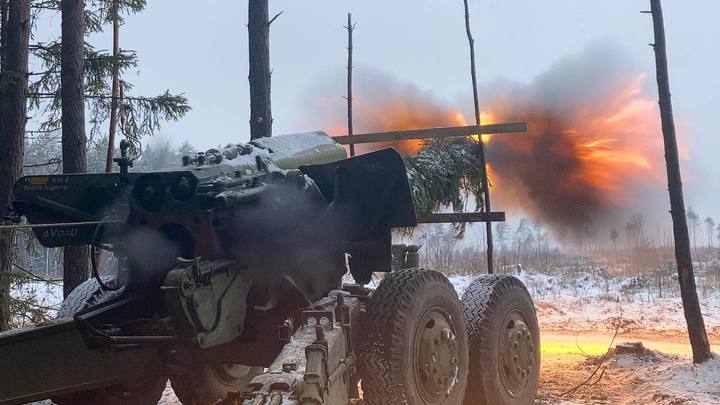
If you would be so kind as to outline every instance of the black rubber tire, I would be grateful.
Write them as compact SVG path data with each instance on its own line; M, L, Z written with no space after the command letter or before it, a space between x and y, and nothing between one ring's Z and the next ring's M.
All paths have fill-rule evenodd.
M465 291L462 298L465 314L465 321L470 344L470 371L464 405L533 405L539 382L540 362L540 345L538 323L532 300L524 284L515 277L503 275L486 275L478 278L471 283ZM529 366L528 378L523 387L515 392L507 387L501 369L501 341L508 326L505 323L511 313L521 316L531 336L535 350L527 358L534 358L534 363Z
M138 380L119 385L80 392L65 396L53 398L53 402L59 405L93 405L97 404L118 405L156 405L161 397L166 385L167 377L152 377ZM77 312L109 300L121 294L122 290L112 291L103 291L95 278L90 278L74 289L63 302L56 314L56 318L66 318L71 317ZM103 277L102 281L107 285L115 285L115 277Z
M246 391L248 385L254 377L265 370L261 367L248 367L248 371L247 375L231 378L227 375L223 376L219 370L207 364L203 364L192 368L191 374L180 375L171 377L171 385L176 395L183 405L204 405L215 404L220 400L225 399L230 392L239 392Z
M363 399L365 405L408 405L439 404L456 405L462 403L467 382L468 368L468 344L461 303L453 287L446 277L440 273L427 270L410 269L390 273L382 281L372 296L362 319L362 337L360 343L359 368L362 381ZM444 398L425 400L416 373L417 338L424 315L438 308L448 315L448 326L452 327L457 348L457 368L452 371L455 375L449 388L449 392Z
M101 289L98 281L94 278L90 278L82 283L72 291L62 303L56 314L56 318L64 318L71 317L76 313L89 307L109 300L121 294L122 290L112 291L105 291ZM100 277L106 285L114 286L116 278L113 276Z

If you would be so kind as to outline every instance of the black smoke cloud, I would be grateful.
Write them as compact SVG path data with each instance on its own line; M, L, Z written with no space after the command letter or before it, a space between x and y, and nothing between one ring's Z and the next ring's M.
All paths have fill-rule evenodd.
M651 81L637 82L637 93L627 94L628 85L648 70L621 49L611 44L596 43L579 54L562 58L529 83L521 84L501 79L480 87L481 109L490 111L494 121L528 121L531 130L525 134L494 135L487 147L488 159L495 181L491 190L495 208L521 212L549 228L556 239L567 242L608 231L613 226L621 227L634 212L642 212L650 219L662 216L664 186L655 180L662 178L662 149L656 112L646 115L643 123L632 117L627 128L618 124L611 133L597 133L592 120L625 103L638 99L647 113L647 101L656 99ZM457 113L461 112L468 122L472 121L472 101L470 97L449 102L400 79L377 71L362 72L360 68L356 74L355 130L359 132L458 125ZM339 76L325 79L309 90L307 106L315 112L311 125L336 133L345 133L346 102L336 94L343 94L345 77ZM586 143L595 138L613 140L598 147L607 159L624 160L623 152L631 149L648 161L652 172L627 173L587 161ZM590 173L596 175L598 182L586 177Z

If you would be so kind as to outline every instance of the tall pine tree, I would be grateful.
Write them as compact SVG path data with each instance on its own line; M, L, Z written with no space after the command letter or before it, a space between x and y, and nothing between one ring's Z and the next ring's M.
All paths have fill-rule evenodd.
M121 77L127 71L138 66L139 61L135 52L121 49L111 53L97 49L87 41L84 45L85 73L85 99L88 127L86 132L90 142L95 143L108 136L108 124L114 102L122 119L121 132L133 145L135 149L139 148L142 138L156 133L163 121L178 120L190 110L187 98L182 94L173 94L168 90L156 96L133 95L133 84L122 80L123 98L113 97L112 76ZM42 70L33 73L29 94L32 112L37 124L32 133L52 141L61 130L61 102L60 81L61 41L36 42L31 45L31 55ZM146 4L145 0L93 0L85 5L85 35L100 33L117 19L119 25L124 24L124 16L142 11ZM46 18L44 13L51 13L60 7L60 0L47 0L35 9L34 17L38 20Z
M1 2L2 14L2 29L0 34L2 46L0 50L0 218L0 225L9 214L8 210L12 196L12 188L22 170L23 149L27 110L28 46L31 28L30 7L30 0L7 0ZM14 248L14 234L11 230L0 231L0 330L6 329L10 321L10 280Z
M85 132L85 80L84 76L85 62L84 48L85 26L84 16L85 8L85 0L62 0L61 6L62 20L61 66L62 146L63 173L83 173L87 171L86 152L87 138ZM89 261L88 248L84 246L72 246L64 248L64 296L67 297L73 289L89 277Z
M269 31L272 20L268 20L268 0L250 0L248 11L249 51L249 74L250 96L250 131L251 139L272 136L271 89L271 77L269 43Z

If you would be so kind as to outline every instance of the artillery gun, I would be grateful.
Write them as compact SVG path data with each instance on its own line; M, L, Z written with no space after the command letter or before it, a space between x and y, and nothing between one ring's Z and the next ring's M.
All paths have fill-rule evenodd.
M77 287L62 304L57 319L44 325L0 334L0 404L16 404L48 398L59 404L156 404L169 381L182 404L347 404L361 396L365 404L531 404L537 388L540 359L538 325L530 296L520 281L510 276L490 275L475 279L460 299L444 274L419 268L418 246L392 245L391 229L418 225L403 160L392 147L348 159L342 146L320 131L266 138L184 158L182 168L141 174L127 170L131 163L123 143L119 173L34 176L20 178L15 187L15 211L31 224L39 241L46 247L85 245L112 253L118 271L101 277L95 253L91 254L94 277ZM376 289L365 287L376 272L385 273Z

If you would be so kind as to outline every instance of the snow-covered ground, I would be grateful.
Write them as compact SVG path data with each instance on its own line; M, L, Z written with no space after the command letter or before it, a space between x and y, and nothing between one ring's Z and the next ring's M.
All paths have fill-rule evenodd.
M632 284L633 278L623 277L607 280L597 280L589 276L584 280L577 282L564 282L545 275L521 272L515 275L525 283L533 297L541 328L548 330L589 331L614 331L619 324L621 333L643 331L673 335L684 335L686 326L680 297L655 298L643 292L628 293L626 286ZM700 300L707 330L709 334L720 337L720 297L710 296ZM460 296L475 277L469 276L450 276L449 278Z
M574 281L520 271L515 275L525 283L534 300L545 344L552 345L555 334L569 336L576 340L568 352L543 352L543 366L538 404L633 404L637 403L682 404L720 404L720 357L698 366L693 365L689 356L662 349L667 339L674 339L672 344L685 346L685 322L680 297L658 298L645 292L630 289L634 281L629 277L604 278L588 275ZM583 340L594 334L600 334L599 350L604 351L609 343L603 335L614 332L620 323L618 342L627 337L645 336L654 341L646 341L648 347L654 348L653 343L663 352L653 351L646 355L620 355L607 362L607 369L601 382L568 396L561 396L562 391L585 379L595 368L583 354L571 353L578 341L584 347ZM56 285L33 281L12 292L15 297L35 297L38 305L55 309L62 300L62 288ZM720 297L711 296L700 298L706 326L715 343L720 339ZM467 276L448 276L460 296L475 277ZM179 403L169 387L160 403L167 405Z
M34 298L37 304L46 307L53 307L58 305L62 302L63 294L63 287L58 283L51 283L39 281L31 281L20 285L19 288L14 288L11 293L14 298L27 300L28 299Z
M611 367L633 371L639 378L650 383L648 391L652 394L652 398L660 402L664 399L673 399L677 404L683 401L708 404L720 404L720 356L699 365L691 365L685 357L679 356L665 355L661 353L652 353L650 357L631 355L619 355L614 360Z
M620 322L622 332L631 332L641 330L672 335L683 334L685 329L685 322L680 297L657 298L643 292L628 292L628 286L633 284L633 278L629 277L603 278L586 275L577 280L563 280L542 274L531 274L522 271L515 274L527 287L533 297L542 329L550 330L589 331L614 331ZM57 308L62 301L62 287L57 284L34 281L23 284L21 288L13 290L13 297L27 299L34 296L37 305L47 308ZM708 333L714 336L720 337L720 296L713 295L708 297L701 297L700 301ZM449 278L460 296L475 277L452 275ZM370 287L378 284L374 281Z
M699 365L693 365L687 356L670 355L655 351L649 351L643 354L628 354L614 355L598 369L597 357L591 358L580 356L543 356L540 390L536 404L541 405L632 404L655 404L676 405L683 404L706 405L716 405L720 403L720 356ZM593 372L597 373L588 381ZM577 387L573 392L567 393Z
M679 297L661 298L654 298L642 293L625 293L626 286L632 283L632 278L620 277L613 279L599 279L588 276L583 280L561 280L541 274L530 274L520 271L516 276L524 282L533 297L542 329L552 330L587 331L614 331L619 322L621 326L621 332L648 331L670 335L685 334L685 324L682 305ZM22 288L14 290L12 295L18 298L26 298L35 297L37 305L48 308L56 308L62 301L62 287L56 284L33 281L22 285ZM711 296L700 299L706 326L709 334L720 337L720 297ZM474 276L448 276L460 296L475 277Z
M45 321L54 317L56 311L62 302L63 294L62 286L60 283L39 281L32 281L23 283L13 283L11 293L12 297L23 303L23 305L13 306L14 315L12 324L16 327L22 327L31 326L37 323Z

